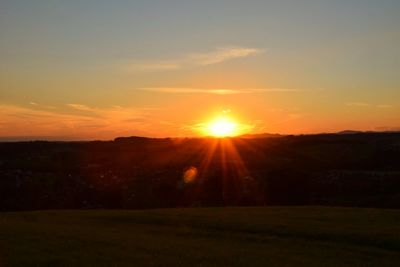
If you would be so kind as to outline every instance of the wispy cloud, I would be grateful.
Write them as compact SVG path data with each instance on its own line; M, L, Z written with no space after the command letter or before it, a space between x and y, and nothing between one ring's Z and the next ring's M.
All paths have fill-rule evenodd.
M380 104L376 106L379 108L388 109L393 108L393 105L385 104Z
M115 106L104 108L91 107L83 104L67 104L64 106L59 106L55 109L49 109L45 106L37 105L22 106L18 105L0 104L0 136L26 136L29 128L29 135L34 136L63 136L74 137L74 139L110 139L117 136L142 135L153 135L152 129L156 128L156 132L164 127L152 116L159 111L153 108L125 107L121 107ZM85 111L83 112L73 112L75 111Z
M244 89L247 90L249 92L257 93L258 92L301 92L316 91L312 89L305 89L287 88L251 88L249 89Z
M67 104L67 106L73 109L81 111L90 111L90 112L94 111L94 109L85 105L79 104Z
M349 102L345 104L348 106L362 107L366 107L371 105L369 103L359 102Z
M56 107L54 106L40 104L36 102L31 101L30 103L29 101L29 105L37 109L56 109Z
M389 109L394 107L393 105L387 104L374 104L363 102L350 102L346 103L347 106L360 107L370 107L374 108Z
M169 87L151 87L147 88L138 88L139 90L146 91L162 93L181 94L191 94L195 93L206 94L235 94L244 93L246 92L242 90L224 89L211 89L193 88L189 88Z
M232 59L243 58L256 55L265 51L257 48L239 47L235 47L231 46L229 47L218 48L212 51L199 53L190 53L179 58L168 60L151 60L147 61L143 60L137 61L132 62L125 67L126 70L132 72L148 72L167 71L176 70L188 67L203 66L211 65L221 63Z
M387 126L379 126L381 127L376 127L375 130L382 131L396 131L396 132L400 131L400 127L398 126L399 127Z
M189 59L193 61L195 64L202 65L208 65L220 63L229 60L237 58L242 58L255 55L263 52L263 50L255 48L235 47L227 47L223 48L220 48L215 51L204 53L196 53L189 55Z
M139 90L145 91L162 93L181 94L218 94L222 95L229 94L244 94L253 93L274 92L302 92L307 90L298 89L284 88L256 88L234 89L216 89L196 88L174 87L147 87L145 88L136 88Z

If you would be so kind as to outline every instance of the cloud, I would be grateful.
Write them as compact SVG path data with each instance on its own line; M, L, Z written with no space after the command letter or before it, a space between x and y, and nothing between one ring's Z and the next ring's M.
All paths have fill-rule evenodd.
M376 106L378 108L389 109L394 107L392 105L384 104L380 104Z
M198 53L192 54L188 57L196 64L201 65L208 65L220 63L229 60L237 58L241 58L255 55L263 52L263 50L255 48L233 47L228 47L224 48L220 48L215 51L210 52L206 53Z
M345 104L348 106L362 107L366 107L371 105L369 103L359 102L349 102Z
M362 107L372 107L384 109L389 109L394 107L393 105L385 104L380 104L376 105L368 103L362 102L350 102L346 103L347 106Z
M144 88L136 88L139 90L145 91L162 93L181 94L218 94L222 95L231 94L244 94L253 93L274 92L297 92L308 91L300 89L282 88L256 88L234 89L216 89L196 88L174 87L148 87Z
M67 104L67 106L73 109L81 111L90 111L90 112L94 111L94 109L89 107L85 105L79 104Z
M57 108L55 106L43 105L36 102L31 101L30 103L29 101L29 105L33 106L31 107L36 107L38 109L53 109Z
M213 51L206 52L202 53L192 53L185 55L180 58L170 60L158 61L157 60L143 61L143 60L130 63L124 68L130 72L147 72L168 71L177 70L189 67L200 66L204 66L216 64L233 59L249 57L264 52L264 50L256 48L238 47L225 47L223 48L218 48Z
M260 92L298 92L315 91L310 89L305 89L287 88L252 88L248 89L244 89L247 90L249 92L255 93Z
M231 94L246 93L242 90L224 89L211 89L193 88L189 88L169 87L150 87L148 88L138 88L139 90L146 91L162 93L183 94L191 94L195 93L206 94Z
M392 132L390 131L396 132L400 131L400 127L386 126L382 126L380 127L376 127L375 129L379 131L387 131Z
M55 109L48 109L44 106L36 105L23 106L4 104L0 104L0 136L26 136L29 128L29 136L64 137L73 137L73 139L111 139L117 136L144 135L152 135L154 127L158 130L163 128L151 116L159 110L153 108L125 107L116 107L98 108L80 104L67 104L67 109L61 105ZM74 110L85 111L90 111L90 114L73 112Z

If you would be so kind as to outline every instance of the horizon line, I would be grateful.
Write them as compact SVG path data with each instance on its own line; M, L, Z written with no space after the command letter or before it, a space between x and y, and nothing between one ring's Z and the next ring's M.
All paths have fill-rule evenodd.
M0 143L25 142L33 142L37 141L52 142L80 142L103 141L114 141L120 138L132 138L155 139L190 139L213 138L217 139L232 138L271 138L276 137L299 136L326 135L349 135L354 134L389 133L400 133L400 130L385 130L381 131L377 130L340 130L342 131L330 132L300 133L295 134L293 133L265 133L245 134L234 136L219 137L209 136L168 136L162 137L142 136L138 135L124 136L117 136L113 138L108 139L94 138L81 138L54 136L8 136L0 137Z

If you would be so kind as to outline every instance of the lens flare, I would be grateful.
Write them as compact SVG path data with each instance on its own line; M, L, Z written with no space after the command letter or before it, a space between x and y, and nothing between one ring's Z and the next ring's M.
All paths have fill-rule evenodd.
M196 178L198 174L198 172L197 168L192 166L185 170L183 174L183 180L186 184L195 181Z

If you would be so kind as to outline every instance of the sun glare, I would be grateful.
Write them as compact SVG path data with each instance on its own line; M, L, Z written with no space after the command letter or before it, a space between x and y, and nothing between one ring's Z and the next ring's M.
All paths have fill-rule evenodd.
M227 118L223 117L214 120L209 123L207 129L208 134L213 136L216 137L222 137L233 136L237 135L237 123Z

